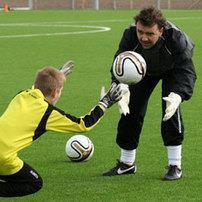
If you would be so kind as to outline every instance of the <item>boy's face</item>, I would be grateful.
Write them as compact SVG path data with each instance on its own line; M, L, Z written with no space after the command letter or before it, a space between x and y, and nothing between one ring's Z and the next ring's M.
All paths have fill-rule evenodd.
M137 22L136 26L137 36L139 41L144 49L148 49L155 45L158 40L161 36L163 32L163 28L159 29L157 24L153 24L155 25L149 27L147 26L142 25L140 22Z

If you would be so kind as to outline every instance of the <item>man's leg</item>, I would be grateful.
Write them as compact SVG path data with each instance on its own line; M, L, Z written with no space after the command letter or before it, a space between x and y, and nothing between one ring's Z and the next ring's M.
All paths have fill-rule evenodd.
M183 122L181 116L180 109L178 109L176 113L168 121L164 122L162 122L162 130L161 128L162 133L162 137L167 150L168 164L168 170L164 177L162 178L165 180L172 180L179 179L182 177L181 164L181 156L182 144L184 137L184 127Z
M0 175L0 197L14 197L27 195L32 194L38 191L42 188L43 184L42 178L40 176L33 168L28 165L29 164L24 163L24 165L20 171L12 175Z
M179 107L173 116L167 121L161 123L161 131L164 144L166 146L168 159L168 170L164 177L162 178L165 180L172 180L179 179L182 177L181 164L181 156L182 144L184 137L184 126L182 117L180 107ZM167 96L170 92L169 86L166 81L163 81L162 86L162 97L163 97ZM164 116L166 105L165 101L162 101L162 111L163 111L162 115Z
M129 87L131 95L130 96L130 102L129 104L130 114L124 115L122 113L118 126L117 138L116 141L121 149L121 154L120 161L118 161L117 166L113 168L109 171L102 175L109 176L121 174L128 174L136 172L136 166L134 165L136 152L136 148L138 147L139 139L143 124L149 98L153 90L157 84L160 78L152 77L152 78L147 76L139 83L135 85L132 85ZM124 168L120 172L120 167ZM124 169L127 172L123 172Z

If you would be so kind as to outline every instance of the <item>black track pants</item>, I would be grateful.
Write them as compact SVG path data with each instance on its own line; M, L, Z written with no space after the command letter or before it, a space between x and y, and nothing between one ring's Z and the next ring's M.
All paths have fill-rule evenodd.
M24 163L24 165L22 169L18 172L12 175L0 175L0 197L14 197L28 195L34 193L38 191L42 188L43 183L42 179L38 173L31 167L28 164Z
M130 113L125 116L122 114L118 124L117 135L116 143L122 148L128 150L136 149L138 146L140 136L147 108L148 101L151 94L154 89L159 82L160 78L156 77L150 77L146 76L141 82L135 85L130 85L130 93L131 93L129 106L130 110ZM184 129L180 109L178 109L171 119L165 122L161 122L161 129L163 141L165 146L179 145L182 144ZM169 82L165 79L162 83L162 97L166 96L170 93L171 89L169 89ZM165 101L162 101L162 116L164 116L166 106Z

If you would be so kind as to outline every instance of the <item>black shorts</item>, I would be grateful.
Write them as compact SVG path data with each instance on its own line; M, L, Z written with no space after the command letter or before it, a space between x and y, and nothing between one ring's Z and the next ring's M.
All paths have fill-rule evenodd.
M43 181L39 174L31 167L27 164L25 162L21 170L14 174L10 175L0 175L0 197L14 197L28 195L34 193L38 191L42 188L43 184Z

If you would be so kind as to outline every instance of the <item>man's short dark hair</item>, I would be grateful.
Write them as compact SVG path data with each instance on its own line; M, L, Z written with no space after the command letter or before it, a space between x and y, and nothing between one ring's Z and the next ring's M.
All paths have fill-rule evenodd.
M134 17L135 23L136 25L138 21L139 22L144 26L148 26L149 27L155 25L153 24L157 24L159 29L161 29L161 28L166 26L166 19L163 15L160 10L159 10L154 7L147 7L149 8L145 8L141 10L139 14Z

